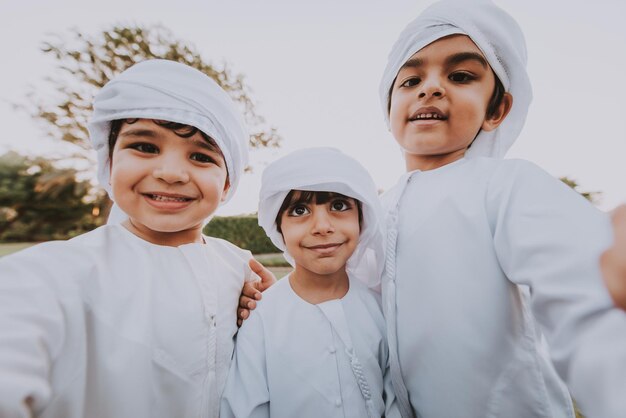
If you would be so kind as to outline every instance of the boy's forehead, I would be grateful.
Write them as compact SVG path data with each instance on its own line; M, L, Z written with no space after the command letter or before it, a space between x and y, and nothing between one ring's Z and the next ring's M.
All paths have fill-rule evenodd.
M401 66L400 70L409 67L416 67L424 64L430 60L435 60L440 59L452 64L468 60L473 60L478 62L485 67L490 67L488 62L483 53L473 40L469 36L460 34L454 34L435 40L416 52Z

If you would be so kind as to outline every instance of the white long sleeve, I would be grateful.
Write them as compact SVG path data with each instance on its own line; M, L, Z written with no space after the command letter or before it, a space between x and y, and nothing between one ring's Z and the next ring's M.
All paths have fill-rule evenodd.
M31 397L35 416L72 418L129 417L133 418L218 416L219 402L230 364L236 329L236 308L243 282L252 275L247 264L250 254L224 241L206 237L206 244L189 244L178 247L157 246L143 241L119 225L108 225L66 242L52 242L36 246L0 260L0 417L31 416L23 401Z
M397 353L400 368L391 371L405 382L413 409L423 418L447 416L563 417L573 417L570 396L562 380L566 381L582 410L590 416L610 417L590 410L590 405L605 405L617 398L608 391L601 395L583 387L626 387L626 382L609 371L626 363L626 351L615 350L603 357L598 356L595 371L589 372L593 352L602 353L607 345L623 347L626 336L626 315L613 308L599 273L598 256L610 244L609 218L593 207L575 192L532 164L524 161L476 158L463 159L435 170L409 173L385 197L389 213L388 234L395 239L395 251L390 251L393 277L387 277L383 289L390 311L396 315ZM554 365L546 353L542 333L546 338Z

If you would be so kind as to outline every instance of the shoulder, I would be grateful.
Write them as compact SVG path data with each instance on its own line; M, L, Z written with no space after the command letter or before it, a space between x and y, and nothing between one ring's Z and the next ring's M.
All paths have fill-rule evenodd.
M506 196L508 198L515 196L532 199L562 200L563 199L588 205L588 202L580 195L556 177L552 175L537 165L529 161L520 159L508 159L498 161L494 163L489 182L489 190L492 195Z
M256 311L265 315L275 314L282 309L287 309L288 303L294 296L290 286L288 276L278 280L278 281L263 293L262 299L258 302Z
M249 250L245 250L233 244L226 240L219 238L202 235L208 248L217 252L225 255L247 260L253 256Z
M382 308L381 295L377 292L367 287L365 284L358 280L350 279L350 290L349 294L351 300L355 301L369 312L371 317L382 316Z
M68 240L49 241L35 245L8 256L2 257L2 262L13 261L17 261L26 263L31 261L37 264L42 264L48 261L54 261L57 263L63 260L78 260L85 257L90 258L91 256L104 254L104 247L108 245L110 240L104 226Z
M108 264L104 261L111 250L105 233L100 228L67 241L52 241L39 244L0 259L0 275L7 285L10 281L19 282L19 286L26 287L33 285L42 288L56 289L64 297L70 297L71 289L76 289L76 285L89 281L93 278L97 267Z
M257 308L252 311L249 319L245 321L239 332L244 334L251 333L258 334L263 326L272 324L289 317L288 313L293 307L295 302L293 293L290 289L288 279L285 278L280 280L264 292L262 298L257 304Z
M253 275L248 263L252 256L250 251L242 249L231 243L223 239L207 236L203 236L205 241L206 248L208 252L208 256L215 259L215 261L223 266L228 266L236 271L238 277L240 276L243 270L245 281L251 280Z

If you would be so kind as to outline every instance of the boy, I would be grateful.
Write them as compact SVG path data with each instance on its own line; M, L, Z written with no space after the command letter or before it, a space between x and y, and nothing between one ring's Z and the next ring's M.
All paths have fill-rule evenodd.
M332 148L315 148L297 151L269 165L263 173L259 207L259 222L275 245L285 251L285 256L295 270L265 293L263 300L238 333L235 354L222 402L221 418L267 417L280 418L305 417L399 417L387 375L388 361L383 318L378 294L367 288L379 286L379 271L384 259L376 189L366 170L351 158Z
M121 224L107 225L68 241L45 243L0 260L0 417L48 416L53 417L218 417L219 399L227 374L236 330L236 303L244 280L252 275L247 265L250 254L224 241L201 235L202 227L218 206L233 194L247 159L247 135L233 102L209 77L190 67L170 61L156 60L136 64L105 85L95 99L94 112L89 128L99 163L98 179L128 218Z
M584 413L600 417L618 416L608 393L579 390L583 385L624 387L624 377L608 379L607 368L622 364L624 356L613 350L595 370L589 361L607 345L626 346L626 316L612 308L611 300L601 284L597 260L611 238L607 218L569 188L528 162L501 159L522 128L532 93L525 70L526 54L523 35L514 19L488 1L466 2L444 0L434 4L408 25L392 49L379 91L389 128L404 154L407 172L386 196L388 256L383 284L393 381L404 416L437 417L573 417L570 397L545 354L542 333L546 337L555 368L569 384Z

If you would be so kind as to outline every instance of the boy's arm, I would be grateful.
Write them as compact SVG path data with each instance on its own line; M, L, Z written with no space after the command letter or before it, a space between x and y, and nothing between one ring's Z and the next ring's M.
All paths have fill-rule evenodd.
M262 321L257 314L247 321L246 326L239 330L236 338L235 353L230 368L228 377L221 401L220 418L269 418L269 394L267 382L264 330Z
M260 300L262 297L261 293L273 285L277 281L274 275L265 267L259 262L252 257L249 261L249 265L251 269L256 275L260 277L260 280L245 282L239 300L239 306L237 312L237 325L240 327L244 321L249 317L250 311L256 309L256 301Z
M603 253L600 260L600 265L606 285L613 300L617 306L626 311L626 205L622 205L615 210L612 218L613 222L614 238L613 246Z
M501 267L512 282L530 287L532 312L547 339L552 359L559 374L566 382L585 415L607 418L624 416L626 400L622 393L626 385L626 314L615 308L602 280L598 260L610 243L611 232L609 219L574 191L532 164L520 162L511 170L494 173L487 199L489 217L493 230L494 247Z
M45 406L51 396L51 386L49 380L52 364L52 358L60 351L64 336L63 314L55 295L50 288L30 271L29 265L32 260L22 260L10 256L0 261L0 417L29 417Z

